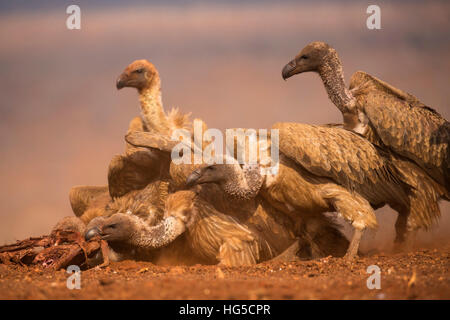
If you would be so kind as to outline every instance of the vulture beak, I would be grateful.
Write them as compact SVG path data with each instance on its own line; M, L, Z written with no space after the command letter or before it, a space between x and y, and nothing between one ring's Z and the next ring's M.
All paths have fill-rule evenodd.
M123 74L120 76L119 77L116 82L116 88L119 90L126 86L126 81L123 79L125 78Z
M285 80L297 73L296 71L297 65L295 59L286 64L282 70L282 76L284 80Z
M194 170L189 176L186 181L186 185L187 187L191 187L196 184L201 176L200 174L200 170L196 169L198 170Z
M99 228L98 227L94 227L90 229L85 233L85 240L88 241L96 236L100 236L101 232Z

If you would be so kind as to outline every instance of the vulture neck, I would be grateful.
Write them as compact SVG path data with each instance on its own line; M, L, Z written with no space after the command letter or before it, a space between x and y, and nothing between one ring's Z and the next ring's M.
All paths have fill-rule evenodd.
M155 226L150 226L143 222L137 223L137 227L131 238L131 243L136 246L140 248L149 249L159 248L164 246L172 242L185 231L185 224L177 218L173 217L168 217L161 222Z
M169 128L168 120L163 108L161 96L161 87L159 75L155 74L151 80L148 86L144 88L139 90L139 97L141 108L141 115L144 122L148 130L151 131L153 130L159 133L168 134Z
M238 199L242 200L246 200L253 199L257 195L260 190L263 183L263 177L260 172L260 167L256 165L244 165L242 169L239 164L237 163L230 166L232 171L227 181L224 185L224 191L231 196Z
M343 71L342 65L337 53L334 49L330 49L318 71L319 74L323 82L330 99L338 108L343 114L354 111L356 104L356 100L351 93L345 86Z

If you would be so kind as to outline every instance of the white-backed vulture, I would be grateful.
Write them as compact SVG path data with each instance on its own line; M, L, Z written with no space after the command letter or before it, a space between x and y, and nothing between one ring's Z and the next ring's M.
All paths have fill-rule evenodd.
M116 82L117 89L121 89L125 87L133 87L137 89L139 94L139 99L141 107L141 118L144 125L145 131L154 131L163 134L170 134L174 129L181 128L186 128L189 124L189 116L180 114L177 109L172 109L167 116L163 108L161 96L161 83L158 71L153 64L143 58L142 60L137 60L128 65L123 72L118 78Z
M142 60L137 60L128 65L118 78L116 84L117 89L128 87L136 88L139 94L139 98L141 110L141 117L133 119L129 126L128 132L137 131L148 131L157 133L170 138L176 129L186 129L192 133L194 133L188 114L182 115L178 109L172 109L167 115L164 110L161 97L161 82L159 73L153 64L144 59ZM110 164L108 176L108 180L110 187L111 196L122 195L130 190L142 188L146 182L151 181L154 176L163 175L167 172L167 157L163 156L155 150L151 151L159 154L153 155L148 150L143 152L141 149L133 147L127 144L126 157L122 156L117 156ZM133 163L137 166L127 173L122 170L122 161L129 161L129 157L133 152L138 154L134 156ZM203 132L207 129L206 124L200 119L193 120L200 122ZM202 141L202 136L198 139L193 139L193 142ZM140 170L144 165L147 169L145 173ZM150 163L153 161L160 161L160 163ZM149 170L150 167L156 168L153 171ZM179 181L175 179L174 183Z
M409 205L408 195L410 186L402 181L402 175L382 152L361 136L346 130L338 128L292 123L277 123L271 128L279 130L280 165L277 175L262 175L258 165L244 165L242 169L239 164L210 165L194 171L188 179L188 185L207 183L213 182L220 185L223 190L231 195L247 198L255 196L259 193L277 208L292 216L314 214L335 211L352 224L355 231L346 255L349 260L357 254L361 236L364 228L377 228L377 221L372 207L377 208L387 204L394 208L408 208L400 212L413 213L415 209Z
M158 72L154 66L146 60L136 60L128 66L117 80L116 85L118 89L125 87L133 87L138 90L141 107L141 117L137 117L131 120L128 131L147 131L151 130L170 135L173 129L184 128L189 125L188 115L182 115L174 108L167 117L162 106L160 80ZM151 182L164 177L164 173L167 169L168 162L160 155L154 155L148 150L141 150L127 144L125 155L116 155L110 162L108 170L108 184L109 194L112 198L121 197L131 191L142 189ZM93 202L95 208L89 212L88 216L92 218L102 214L102 210L97 210L97 207L104 208L105 204L104 197L100 197L102 203L98 205L92 200L100 195L96 187L84 186L72 188L69 194L71 205L76 216L80 216L86 209L88 203ZM149 170L152 166L156 170Z
M150 257L154 250L160 248L159 257L169 254L174 250L180 252L179 246L183 246L185 255L196 257L207 264L223 264L229 266L251 265L274 258L291 245L295 240L291 230L286 231L285 227L266 215L263 208L259 206L252 217L244 223L236 218L218 211L197 192L190 190L182 190L169 195L166 203L164 219L157 225L151 226L141 218L135 215L118 213L104 219L87 233L99 234L103 240L107 240L111 247L120 252L126 251L139 253L141 257L145 256ZM336 228L331 224L319 219L315 221L316 225L308 224L308 230L302 230L302 245L300 249L303 256L309 258L333 254L343 255L348 242ZM183 242L176 242L181 235Z
M446 188L446 198L450 198L450 123L435 111L421 102L414 96L390 85L362 71L355 72L351 77L349 89L345 87L342 65L335 49L323 42L312 42L302 49L298 55L282 69L282 77L286 79L296 74L306 72L316 72L320 75L330 99L342 113L344 121L344 127L363 135L372 142L382 147L386 147L396 153L413 161L429 174L433 179Z
M100 232L101 237L114 247L115 243L126 244L132 247L149 251L166 246L176 240L181 234L186 233L185 239L192 251L211 264L219 263L232 266L249 265L272 258L274 254L266 241L258 237L247 227L232 217L219 212L207 202L203 200L192 191L179 191L170 195L167 199L165 217L157 226L150 226L141 219L133 215L121 214L116 214L107 219L101 227Z
M163 106L161 96L161 83L159 73L152 63L144 59L137 60L128 65L123 72L118 78L116 82L117 89L121 89L125 87L131 87L136 88L139 94L139 98L141 110L141 117L133 119L129 127L129 131L152 131L161 134L166 135L170 137L175 129L185 129L190 130L193 134L192 125L189 118L190 114L183 114L176 108L171 109L166 115ZM193 121L201 121L204 132L206 129L206 125L200 118Z

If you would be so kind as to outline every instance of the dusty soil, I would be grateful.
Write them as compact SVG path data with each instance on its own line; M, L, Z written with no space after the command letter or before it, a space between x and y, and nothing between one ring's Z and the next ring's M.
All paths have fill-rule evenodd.
M34 267L23 267L15 265L0 265L0 299L7 299L450 299L450 242L436 248L424 248L402 253L379 253L360 258L349 264L342 259L329 257L318 260L287 263L265 263L250 267L186 266L164 267L145 262L126 261L115 263L104 269L92 269L81 272L81 289L68 290L66 286L68 275L65 270L55 271L45 270ZM365 284L369 275L366 271L367 267L375 264L381 268L381 290L369 290Z

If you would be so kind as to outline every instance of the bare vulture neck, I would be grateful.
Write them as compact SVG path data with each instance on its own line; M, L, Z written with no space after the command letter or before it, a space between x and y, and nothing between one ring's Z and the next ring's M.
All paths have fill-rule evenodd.
M244 165L242 169L239 164L236 163L232 165L229 165L232 171L227 181L224 185L224 191L228 194L235 198L242 200L248 200L253 198L257 196L262 186L263 182L263 177L260 172L260 167L257 165Z
M172 242L180 235L185 231L185 224L177 218L173 217L166 217L162 222L155 226L150 226L142 221L136 221L135 224L136 228L131 237L130 243L140 248L144 248L148 249L159 248L164 246Z
M146 126L150 130L154 130L160 133L168 134L169 128L167 117L164 111L162 103L161 94L161 87L159 75L155 74L150 83L147 87L139 91L139 97L141 108L141 112L142 118Z
M330 99L339 109L343 114L353 110L356 104L356 100L347 88L346 89L344 78L342 65L337 53L334 49L330 48L328 54L325 56L324 61L318 71L319 74L323 82Z

